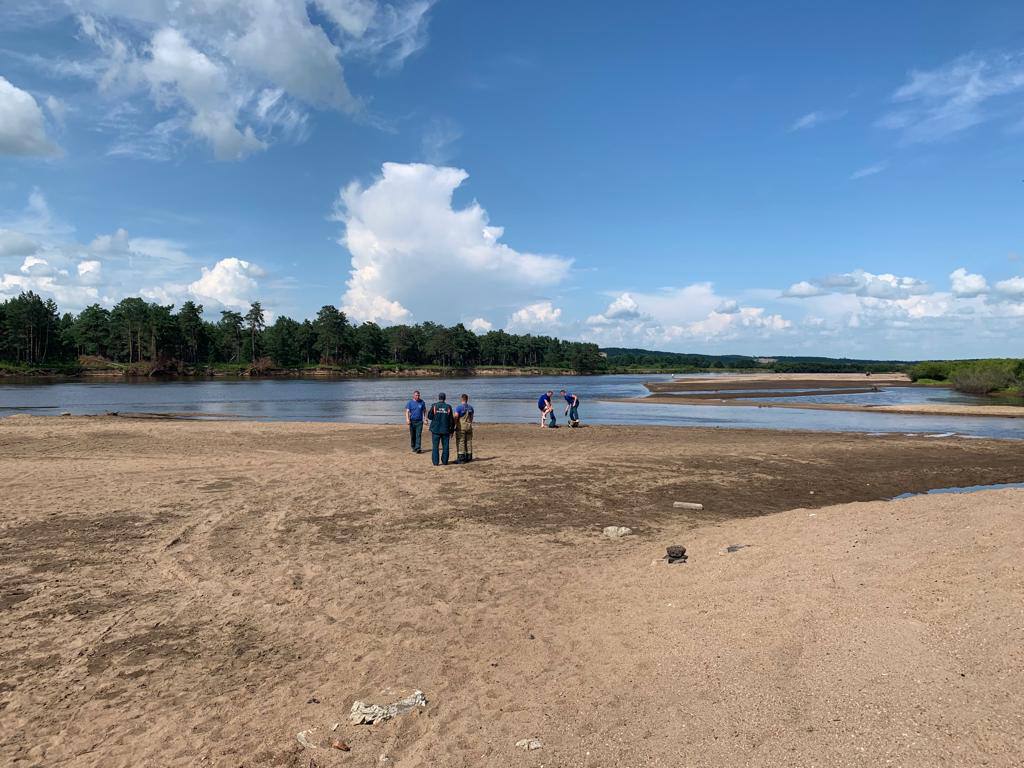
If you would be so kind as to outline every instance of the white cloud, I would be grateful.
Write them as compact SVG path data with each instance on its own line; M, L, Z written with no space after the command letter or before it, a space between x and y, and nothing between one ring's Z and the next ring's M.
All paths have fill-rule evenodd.
M32 94L15 86L4 77L0 75L0 155L33 156L52 157L60 154L60 148L48 138L46 134L44 114Z
M704 282L678 288L665 289L655 293L628 292L617 295L603 313L590 316L586 321L586 336L604 344L657 347L736 340L764 339L790 328L792 324L780 315L768 312L762 307L744 306L736 300L720 296L711 284Z
M928 292L929 288L926 283L915 278L897 276L893 274L874 274L858 268L851 272L833 275L813 281L801 281L790 286L782 295L793 298L808 298L833 293L844 293L867 297L895 299Z
M94 284L100 282L102 275L102 266L101 261L90 259L78 263L76 268L78 276L81 282L87 284Z
M477 334L483 334L493 330L494 326L491 322L483 318L478 317L468 321L466 325L467 328Z
M996 283L996 290L1000 293L1009 296L1024 298L1024 276L1015 276Z
M253 152L265 148L265 144L256 137L251 125L239 130L237 123L239 104L230 92L225 71L204 54L194 49L178 30L167 28L156 31L151 42L151 57L141 68L154 93L157 102L182 100L193 113L188 128L195 135L210 142L217 159L228 160L240 159Z
M356 58L386 67L397 67L426 43L427 15L434 0L232 0L207 0L185 3L168 0L68 0L78 18L83 37L95 45L94 60L55 61L25 56L25 62L44 68L53 76L92 79L112 105L99 125L116 134L112 154L160 159L170 157L188 135L209 143L218 159L240 159L279 140L302 141L308 134L308 107L340 110L373 124L362 99L350 93L342 61ZM145 107L141 95L149 95L157 112Z
M882 127L899 130L906 142L925 142L945 139L979 124L999 114L992 106L997 99L1024 94L1024 56L1018 53L983 56L972 54L962 56L936 69L912 71L907 80L892 96L892 100L901 106L885 115L879 122Z
M188 285L188 292L201 301L235 309L247 309L251 302L258 299L258 283L256 279L264 274L260 268L249 262L232 257L219 260L212 268L201 267L202 277Z
M387 324L411 320L454 320L454 311L471 312L521 303L565 280L572 261L560 257L521 252L502 242L503 228L491 225L487 213L476 201L460 209L453 208L452 195L468 176L462 169L421 164L384 163L381 176L366 188L355 182L343 189L335 206L335 218L346 225L341 242L351 254L351 270L342 302L344 311L357 320L371 320Z
M807 281L800 281L793 284L782 293L785 297L804 298L818 296L822 295L827 292L820 286Z
M550 326L557 324L562 316L562 309L554 307L551 301L542 301L527 305L515 311L511 316L508 324L510 328L524 329L547 328L549 333L553 332Z
M26 275L45 275L53 273L53 269L46 259L39 257L30 255L25 258L20 268L21 272Z
M988 284L986 279L983 275L968 273L965 268L959 268L949 275L953 294L957 296L966 298L981 295L988 292Z
M853 172L850 177L851 180L857 180L879 174L886 170L888 166L888 162L879 162L859 169Z

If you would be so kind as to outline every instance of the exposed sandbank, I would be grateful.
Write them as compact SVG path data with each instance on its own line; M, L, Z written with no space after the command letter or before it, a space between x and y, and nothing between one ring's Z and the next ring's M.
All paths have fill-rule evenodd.
M426 456L410 455L402 426L24 418L0 419L0 595L0 762L6 765L317 766L410 766L673 766L798 765L1014 765L1024 751L1020 605L1024 599L1024 490L834 505L934 487L1023 480L1019 454L1005 441L682 428L598 427L575 430L480 424L474 466L432 469ZM390 702L419 687L431 702L424 711L372 727L344 723L353 699ZM320 740L335 722L352 751L307 750L295 738L312 727ZM657 558L675 542L688 547L690 563L669 567ZM613 543L599 534L603 525L629 525L636 533ZM703 501L702 512L675 511L673 500ZM539 737L543 749L525 753L514 742Z

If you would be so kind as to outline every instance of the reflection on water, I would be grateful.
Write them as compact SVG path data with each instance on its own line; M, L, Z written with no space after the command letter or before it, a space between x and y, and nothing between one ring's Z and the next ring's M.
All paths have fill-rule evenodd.
M921 495L944 494L960 494L991 490L1018 489L1024 489L1024 482L1019 482L1015 483L1006 483L970 486L939 488L929 490L923 493L904 493L892 498L892 500L900 500L910 498Z
M234 417L267 420L315 420L372 423L402 423L404 405L413 389L420 389L428 403L442 390L452 402L463 391L471 396L480 422L531 423L537 419L536 401L541 391L554 390L557 405L561 387L577 393L582 399L581 414L584 424L638 424L872 432L939 433L1024 439L1024 420L982 417L927 416L725 406L646 404L601 401L607 398L645 397L644 381L669 381L671 376L616 376L580 377L485 377L454 379L363 379L341 380L286 379L243 379L88 382L5 382L0 385L0 414L24 413L55 414L66 411L77 415L111 412L193 413L213 417ZM889 398L890 403L925 402L954 397L948 391L917 387L896 387L869 394ZM853 403L862 396L847 395Z

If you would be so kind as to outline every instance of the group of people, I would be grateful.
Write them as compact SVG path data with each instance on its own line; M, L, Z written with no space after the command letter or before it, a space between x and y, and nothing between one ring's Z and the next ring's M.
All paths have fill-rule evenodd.
M460 403L453 408L447 401L445 392L439 393L436 402L428 406L422 398L419 390L415 390L405 407L406 422L409 429L411 451L416 454L422 453L422 435L425 422L429 422L429 430L431 437L431 458L434 466L449 464L451 435L456 435L456 463L465 464L473 461L473 427L475 412L467 394L460 394ZM557 423L552 402L553 390L539 396L540 424L541 428L556 428ZM565 412L570 427L579 427L579 397L563 389L559 392L566 403Z
M537 403L540 414L540 427L545 428L554 428L558 426L552 401L554 391L547 391L540 396ZM564 414L568 419L568 425L574 428L580 426L578 409L580 402L579 396L562 388L559 393L566 403Z
M410 435L410 444L412 452L417 454L422 453L421 445L424 420L429 420L432 446L431 455L433 465L448 465L450 455L450 440L453 433L456 437L457 463L462 464L472 462L472 439L474 408L469 403L469 397L466 393L460 396L461 403L454 408L446 402L446 393L439 393L437 401L428 407L421 397L420 392L415 390L406 405L405 412Z

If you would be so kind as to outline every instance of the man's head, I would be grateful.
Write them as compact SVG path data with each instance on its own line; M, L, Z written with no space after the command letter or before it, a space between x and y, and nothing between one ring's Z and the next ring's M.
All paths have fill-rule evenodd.
M446 394L442 392L438 394L438 400L443 403L446 399Z
M463 394L459 397L461 397L461 401L464 403L468 403L469 399L469 398L468 394Z
M421 399L419 390L415 390L412 394L412 398L417 401Z
M553 391L547 391L547 393L546 393L549 397L553 395Z
M560 392L561 395L565 396L567 392L565 389L561 389Z

